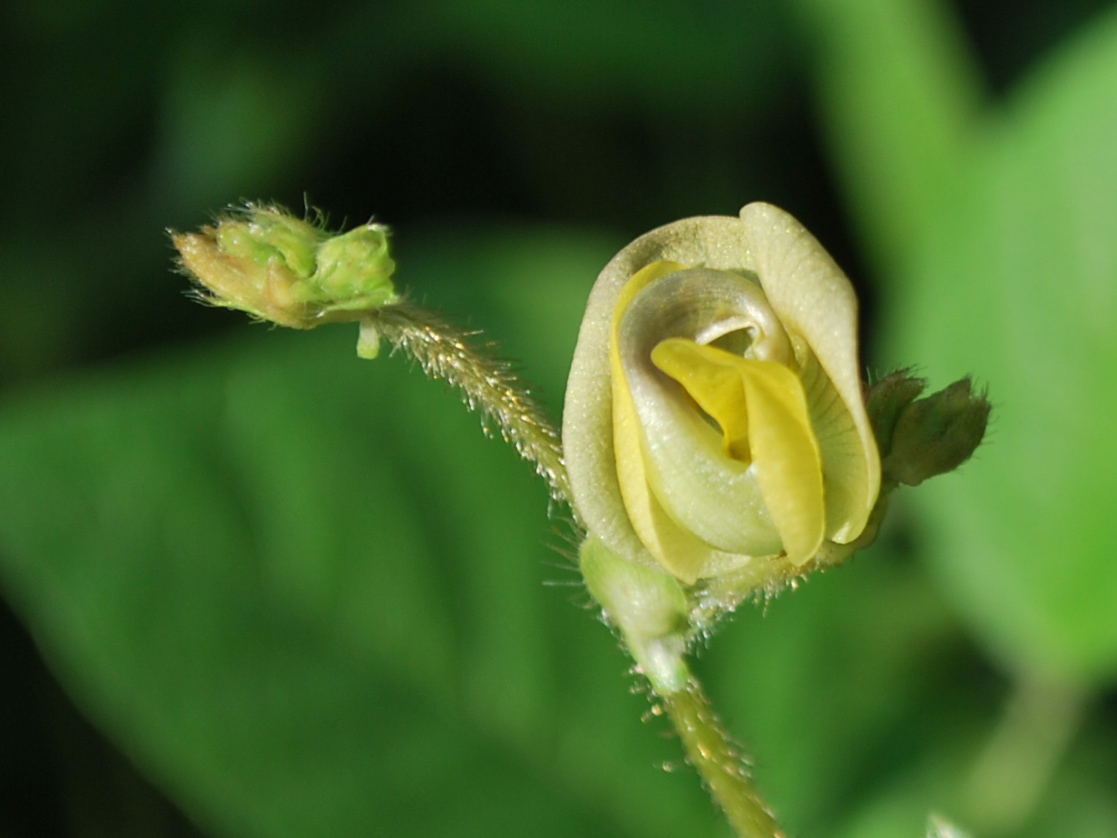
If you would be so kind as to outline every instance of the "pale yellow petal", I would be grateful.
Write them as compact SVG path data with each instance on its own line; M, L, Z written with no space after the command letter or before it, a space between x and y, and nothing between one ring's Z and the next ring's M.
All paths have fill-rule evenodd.
M790 345L770 310L758 286L736 273L692 267L665 275L643 286L631 299L619 302L614 342L626 396L631 399L648 490L679 530L719 553L736 557L728 562L742 564L752 557L779 554L783 545L766 508L756 476L748 464L725 456L720 433L706 420L688 395L651 363L652 351L667 336L724 336L723 327L741 331L742 344L768 355L781 356L785 342L787 360L794 361ZM648 548L662 564L670 561L656 545ZM725 567L727 559L710 554L711 566ZM636 527L644 544L653 545L651 538ZM632 505L624 482L626 504ZM617 439L616 446L630 444Z
M712 347L699 345L694 341L681 338L669 338L660 342L651 352L651 361L662 371L680 383L699 408L715 420L723 436L723 454L747 465L751 462L748 433L749 426L746 394L742 372L738 363L743 359Z
M671 338L660 343L651 354L654 364L681 384L700 407L716 421L722 430L725 451L735 459L751 463L765 503L789 559L798 566L815 557L825 535L825 514L821 460L802 387L795 373L779 363L746 359L712 346L703 346L687 339ZM731 508L722 508L720 512L730 518L736 512Z
M631 524L643 543L658 561L673 574L690 582L695 581L708 558L710 547L682 530L671 520L653 494L649 484L642 441L643 431L626 378L615 335L618 324L631 299L655 279L686 267L664 259L639 270L624 287L615 309L609 353L612 376L613 435L616 473L624 506Z

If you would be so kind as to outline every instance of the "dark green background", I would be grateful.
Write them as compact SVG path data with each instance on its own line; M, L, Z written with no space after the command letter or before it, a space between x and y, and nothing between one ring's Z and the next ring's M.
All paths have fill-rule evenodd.
M358 362L349 330L285 334L188 301L163 230L194 228L239 198L321 206L339 226L374 217L393 226L401 286L499 341L557 415L582 305L599 267L628 240L660 223L768 199L797 215L847 268L864 299L866 363L875 372L916 363L937 387L970 372L989 384L996 411L988 445L959 473L900 495L878 546L766 607L745 607L698 662L732 729L755 753L758 782L795 836L915 837L932 809L990 836L1117 836L1117 582L1113 416L1117 413L1117 13L1098 0L1028 2L579 0L295 4L249 0L179 4L15 0L0 8L0 184L0 591L0 836L727 835L649 705L573 573L561 516L549 521L543 487L448 394L397 358Z

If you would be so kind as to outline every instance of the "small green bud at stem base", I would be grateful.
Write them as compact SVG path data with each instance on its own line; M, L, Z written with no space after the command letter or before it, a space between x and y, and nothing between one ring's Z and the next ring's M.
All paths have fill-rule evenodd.
M361 321L356 351L359 358L370 360L378 358L380 347L380 331L372 320L367 318Z
M663 696L686 686L689 674L683 660L688 629L688 611L686 598L677 580L657 568L641 566L615 554L597 539L590 537L583 544L580 555L581 571L590 591L612 621L621 631L634 658L657 692Z

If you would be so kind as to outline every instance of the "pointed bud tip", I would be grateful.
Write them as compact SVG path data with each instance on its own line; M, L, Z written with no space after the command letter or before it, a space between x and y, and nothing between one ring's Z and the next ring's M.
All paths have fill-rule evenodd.
M985 390L975 391L972 380L966 377L927 397L911 401L899 410L892 430L888 453L883 462L884 473L898 483L915 486L929 478L955 469L970 458L983 439L992 407Z

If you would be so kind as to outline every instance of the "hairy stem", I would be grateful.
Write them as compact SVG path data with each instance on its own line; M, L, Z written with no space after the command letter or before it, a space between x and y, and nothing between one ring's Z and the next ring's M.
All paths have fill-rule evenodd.
M504 440L511 443L522 457L533 462L537 472L546 481L553 499L569 502L570 494L559 434L543 409L515 374L509 364L493 357L471 342L476 335L451 325L429 310L404 302L373 309L362 321L362 328L370 330L417 361L427 376L444 380L461 391L468 408L481 411L484 418L495 421Z
M688 759L704 780L712 797L722 809L739 838L786 838L752 783L747 759L722 726L712 709L699 681L691 674L685 688L660 696L667 713L684 745Z

